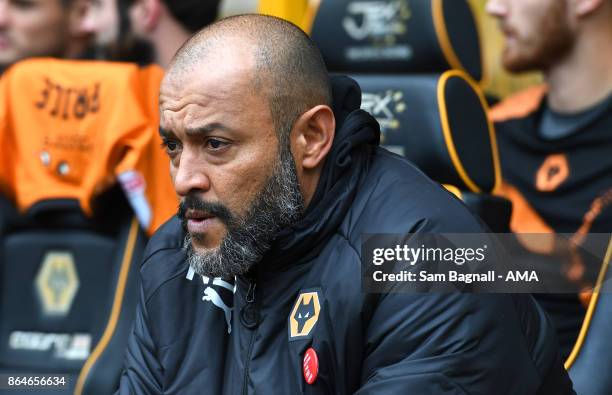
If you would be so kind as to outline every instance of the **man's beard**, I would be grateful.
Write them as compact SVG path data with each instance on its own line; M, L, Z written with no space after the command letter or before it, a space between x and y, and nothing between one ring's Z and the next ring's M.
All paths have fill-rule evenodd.
M287 148L281 148L278 160L274 167L273 173L266 181L260 192L256 195L246 214L241 218L234 215L223 204L205 202L192 195L188 195L180 204L178 215L186 232L184 246L187 256L187 262L198 275L229 278L247 273L252 266L261 260L272 244L276 236L281 229L299 220L303 213L303 199L299 186L295 164L287 144ZM203 253L195 252L192 243L192 236L187 230L185 214L188 209L193 209L214 215L225 224L227 232L219 247Z
M567 6L566 1L556 0L551 3L550 10L546 14L539 25L534 35L528 38L517 36L520 47L513 50L506 48L502 55L502 61L503 65L508 71L516 73L537 70L546 71L553 65L569 53L574 44L574 38L571 29L567 20Z

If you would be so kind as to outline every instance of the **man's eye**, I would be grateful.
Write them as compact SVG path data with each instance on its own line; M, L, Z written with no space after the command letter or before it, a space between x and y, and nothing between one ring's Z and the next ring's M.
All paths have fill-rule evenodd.
M206 142L206 146L211 149L215 150L223 148L228 145L228 143L217 139L208 139Z
M176 141L165 139L164 138L162 145L163 148L169 153L171 153L177 150L178 149L178 145Z

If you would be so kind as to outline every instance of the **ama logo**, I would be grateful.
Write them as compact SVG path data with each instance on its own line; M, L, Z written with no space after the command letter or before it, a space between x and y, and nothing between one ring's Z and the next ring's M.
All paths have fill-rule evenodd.
M290 314L289 319L289 340L291 341L309 338L319 318L321 306L320 301L320 290L314 290L305 290L300 293Z

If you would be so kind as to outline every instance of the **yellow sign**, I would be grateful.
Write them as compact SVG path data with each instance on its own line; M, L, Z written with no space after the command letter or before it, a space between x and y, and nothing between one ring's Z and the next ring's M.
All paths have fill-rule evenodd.
M289 319L289 340L295 340L309 337L318 320L321 308L319 295L319 291L314 290L312 291L305 291L300 294L291 312Z
M50 251L45 256L35 281L38 294L45 315L64 316L68 314L75 296L79 287L79 281L72 254L67 252Z

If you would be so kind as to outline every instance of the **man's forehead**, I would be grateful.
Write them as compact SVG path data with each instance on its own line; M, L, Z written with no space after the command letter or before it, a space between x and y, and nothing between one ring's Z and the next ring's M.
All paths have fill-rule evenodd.
M224 50L217 53L209 52L208 56L197 59L191 59L184 61L178 61L172 64L168 70L162 82L161 88L162 92L169 91L178 91L192 86L201 85L205 86L210 85L225 88L236 85L247 85L252 84L255 73L255 62L254 57L250 54L242 51L230 50Z
M253 43L249 40L239 39L233 36L228 36L209 40L201 40L201 45L195 44L191 45L188 49L178 51L175 57L170 64L168 70L168 74L189 72L203 68L213 69L221 66L226 67L224 68L242 66L246 68L252 68L255 64L255 49L257 44Z
M241 73L212 73L198 73L190 77L187 75L180 78L166 80L161 84L159 101L161 110L179 111L191 105L208 107L213 106L219 108L244 108L244 103L249 102L253 96L257 94L253 88L252 80L249 74Z
M255 88L252 71L243 65L235 64L236 67L216 67L212 69L199 67L191 71L167 75L163 80L160 90L159 107L161 117L160 121L163 127L167 127L178 121L186 127L190 127L194 125L199 126L201 119L205 118L210 121L219 120L224 117L231 117L235 122L240 123L240 119L245 119L249 117L246 113L256 112L257 121L262 122L261 116L267 117L269 109L264 93ZM223 122L230 122L226 118Z

